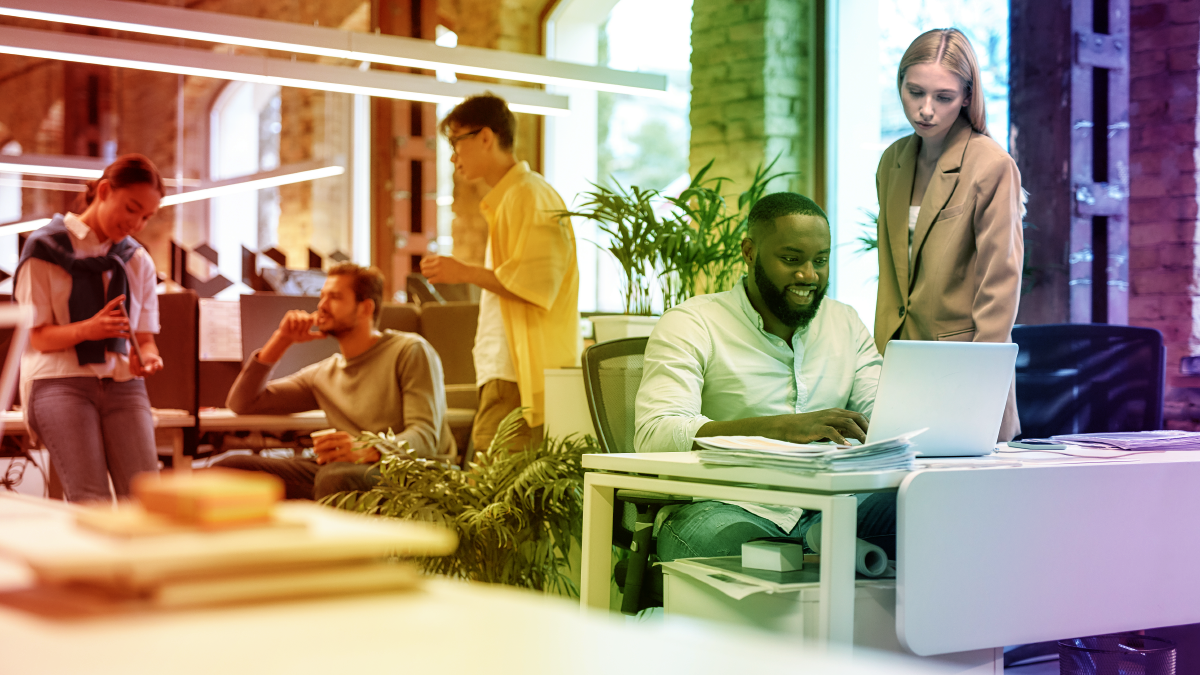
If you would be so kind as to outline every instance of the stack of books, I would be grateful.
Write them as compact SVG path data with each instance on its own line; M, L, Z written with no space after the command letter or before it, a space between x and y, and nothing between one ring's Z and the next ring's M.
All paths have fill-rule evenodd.
M1052 436L1052 440L1062 443L1090 448L1132 451L1155 451L1200 450L1200 433L1175 430L1159 430L1155 431L1095 433L1059 435Z
M797 444L756 436L720 436L695 439L700 448L698 454L701 464L719 466L740 466L807 473L818 472L855 472L897 470L912 470L917 452L913 448L912 438L925 429L897 437L858 446L830 444Z

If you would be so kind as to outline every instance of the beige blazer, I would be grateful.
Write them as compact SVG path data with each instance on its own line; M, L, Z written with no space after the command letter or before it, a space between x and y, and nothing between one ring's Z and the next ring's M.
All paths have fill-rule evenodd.
M1023 261L1022 206L1020 174L1011 156L989 137L973 131L964 116L955 121L923 199L912 242L912 257L910 266L908 218L920 140L915 134L896 141L884 153L877 169L877 186L880 209L878 220L879 286L874 329L876 344L882 354L889 339L1010 342L1019 302ZM999 438L1008 441L1020 432L1013 386L1011 390Z

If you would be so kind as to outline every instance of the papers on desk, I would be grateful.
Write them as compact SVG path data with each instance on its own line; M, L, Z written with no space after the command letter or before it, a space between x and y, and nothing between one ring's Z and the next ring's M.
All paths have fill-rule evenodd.
M754 436L719 436L696 439L699 460L703 465L724 466L741 466L808 473L815 472L856 472L912 469L916 454L911 439L925 430L921 429L894 438L857 446L826 444L797 444Z
M1200 433L1175 430L1158 430L1156 431L1097 433L1058 435L1051 437L1055 441L1089 448L1119 450L1135 452L1155 451L1200 450Z

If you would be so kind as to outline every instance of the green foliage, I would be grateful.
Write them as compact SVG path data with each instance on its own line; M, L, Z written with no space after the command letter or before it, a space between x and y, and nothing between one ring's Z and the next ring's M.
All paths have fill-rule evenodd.
M601 451L594 438L570 436L564 439L545 438L538 446L514 453L509 450L519 429L520 409L505 417L490 448L480 453L465 470L415 456L406 441L401 441L390 431L385 434L364 433L355 441L362 446L373 446L381 451L381 481L369 491L342 493L325 498L324 503L347 510L439 524L457 531L460 543L454 555L419 559L420 565L429 572L467 579L579 595L566 569L571 543L581 544L583 467L582 454Z
M720 292L731 288L744 271L740 244L747 234L749 211L765 192L769 182L795 172L771 173L779 157L767 165L758 167L748 189L739 194L736 210L731 209L721 191L728 178L708 178L713 161L702 168L679 196L664 196L657 190L623 186L613 178L614 187L593 184L594 191L586 193L587 200L578 211L563 214L593 220L611 238L607 248L622 268L625 313L647 315L651 313L651 279L655 279L662 293L664 311L698 293ZM660 217L653 209L663 202L670 204L672 211Z

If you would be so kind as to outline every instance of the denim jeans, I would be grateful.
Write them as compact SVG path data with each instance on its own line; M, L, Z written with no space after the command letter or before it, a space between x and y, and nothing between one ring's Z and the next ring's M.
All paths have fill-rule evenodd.
M153 420L144 381L139 379L120 382L91 376L33 380L27 407L28 425L45 445L62 484L66 500L71 502L110 501L109 476L117 497L128 497L132 477L139 472L156 472L158 467Z
M657 545L658 558L665 562L679 558L741 555L741 544L751 540L766 537L787 537L800 540L811 526L820 521L820 512L806 511L791 531L785 531L773 522L732 504L716 501L699 501L679 507L664 520L659 530ZM894 559L895 553L896 509L896 493L874 493L861 500L858 506L858 537L880 546Z
M380 481L378 465L347 462L336 462L320 465L314 459L304 458L287 459L238 454L226 456L214 465L224 468L270 473L282 479L285 486L285 498L318 500L329 495L345 491L368 491Z

